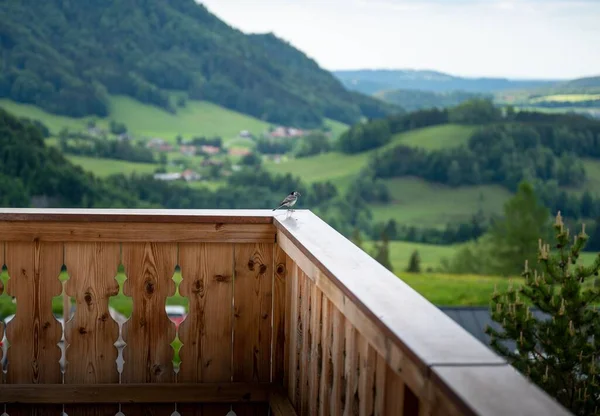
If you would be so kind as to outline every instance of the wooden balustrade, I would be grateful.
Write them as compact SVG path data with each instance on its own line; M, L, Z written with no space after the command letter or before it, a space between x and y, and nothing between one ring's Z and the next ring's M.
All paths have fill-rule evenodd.
M309 211L296 211L292 216L272 211L108 210L37 210L1 209L0 214L0 256L10 276L2 296L15 296L17 310L5 331L9 344L5 377L0 379L0 404L5 403L7 415L43 413L77 415L151 414L156 415L224 415L232 408L238 415L267 413L313 415L565 415L569 413L425 299ZM75 315L64 326L66 367L60 367L62 327L52 314L52 300L63 293L76 301ZM178 294L188 301L188 315L178 329L167 317L164 302ZM114 296L129 297L133 311L121 330L109 313L109 303ZM174 368L172 344L177 338L181 343L179 368ZM122 350L122 371L118 370L119 351L115 345L120 333L126 345ZM63 288L59 276L63 264L69 277ZM120 264L124 268L125 282L116 280ZM180 283L173 280L180 270Z

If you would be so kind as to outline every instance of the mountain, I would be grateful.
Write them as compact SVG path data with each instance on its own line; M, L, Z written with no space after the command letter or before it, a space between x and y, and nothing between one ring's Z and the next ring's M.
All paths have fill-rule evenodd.
M14 0L0 2L0 95L22 103L30 103L56 114L80 117L88 115L106 116L109 112L107 94L124 95L173 111L182 91L188 98L208 101L274 123L302 126L320 125L324 116L346 123L355 122L363 116L374 117L364 112L362 108L377 109L374 116L379 117L397 110L394 106L382 104L369 97L349 93L336 78L299 51L272 35L247 35L229 26L193 0L89 0L76 2L68 0Z
M459 77L436 71L422 70L350 70L334 71L333 74L348 88L366 94L373 94L380 91L406 89L421 90L439 92L459 91L474 92L491 92L508 89L527 88L550 85L558 81L538 80L514 80L503 78L475 78Z
M401 89L397 90L393 90L379 91L373 95L385 101L399 106L408 112L429 108L444 108L454 106L469 100L477 98L492 98L492 94L484 94L460 91L438 92L420 90Z

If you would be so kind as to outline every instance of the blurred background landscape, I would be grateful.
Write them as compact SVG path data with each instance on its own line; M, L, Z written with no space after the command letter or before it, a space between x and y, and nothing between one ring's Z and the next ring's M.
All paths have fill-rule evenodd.
M0 2L0 204L5 207L158 208L274 208L292 189L302 192L297 209L310 209L369 253L437 306L487 307L494 286L508 286L508 277L518 277L526 259L536 261L538 237L546 235L558 210L574 233L584 224L591 239L582 261L590 263L600 249L600 73L598 3L590 1L328 1L246 1L140 0L120 1L16 0ZM2 317L15 312L6 293L0 302ZM124 313L127 308L119 299L113 306Z

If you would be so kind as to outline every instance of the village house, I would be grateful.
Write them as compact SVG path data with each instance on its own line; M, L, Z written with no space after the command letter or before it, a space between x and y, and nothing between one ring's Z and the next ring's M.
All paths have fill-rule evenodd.
M190 169L186 169L181 173L182 178L189 182L190 181L196 181L201 179L201 175L194 171Z
M279 126L269 133L270 137L275 138L287 138L302 137L307 133L303 130L290 127Z
M189 146L185 145L181 145L179 148L181 154L182 154L185 156L194 156L196 153L196 146L190 145Z
M221 150L220 148L216 146L206 145L202 145L200 148L201 153L203 153L209 155L213 155L218 154Z
M232 156L245 156L252 153L253 152L249 149L245 148L231 148L228 153Z
M152 176L155 180L168 181L173 181L182 179L182 174L177 172L172 172L174 173L156 173Z

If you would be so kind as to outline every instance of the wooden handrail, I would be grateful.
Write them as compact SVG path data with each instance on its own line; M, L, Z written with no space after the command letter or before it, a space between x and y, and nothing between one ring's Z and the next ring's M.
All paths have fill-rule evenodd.
M392 273L310 211L297 210L292 216L280 215L273 217L278 230L277 243L317 288L367 340L384 359L392 371L399 375L433 413L452 406L459 414L488 415L566 415L571 414L542 390L513 369L506 361L481 343L454 321Z
M214 350L222 363L232 364L233 381L284 383L290 400L300 415L330 407L333 413L350 408L358 396L361 413L389 414L405 412L487 415L563 415L570 414L555 401L396 276L311 212L297 209L290 217L285 211L257 210L150 210L0 209L0 241L6 242L14 270L41 278L33 284L44 288L40 320L50 319L49 300L61 292L51 274L60 267L62 256L77 270L73 285L82 285L91 264L103 265L91 275L105 280L89 293L96 297L82 300L87 286L69 286L69 291L95 311L103 312L109 296L115 294L112 279L121 249L124 263L135 272L128 290L139 313L165 329L161 343L171 339L171 330L164 319L141 309L140 296L153 297L156 306L173 293L167 274L181 257L185 296L194 301L196 312L184 337L188 342L185 358L199 370L187 369L187 382L229 381L229 372L219 373L217 379L203 380L201 354L190 348L191 331L205 331L204 310L209 306L213 314L225 311L225 325L242 332L249 325L256 325L256 332L242 340L234 336L235 348L225 332L218 335L221 342L227 342L227 351ZM156 373L147 373L154 382L171 381L166 350L156 356ZM56 352L49 349L39 355L40 363L54 362ZM44 342L54 345L58 336L52 323ZM207 285L211 284L224 300L204 296ZM78 316L90 325L98 325L96 317L81 312ZM83 349L86 330L84 326L74 333ZM25 298L35 293L26 284L16 298ZM55 383L59 376L53 369L43 382ZM242 362L260 361L260 374ZM16 322L23 327L26 318L17 312ZM245 291L252 295L249 299L236 301ZM114 328L104 329L108 335L114 338ZM142 335L130 335L140 343ZM28 371L26 361L18 367ZM23 340L34 337L26 331ZM14 385L0 388L19 390ZM94 309L98 300L103 308ZM235 296L235 311L230 307Z

